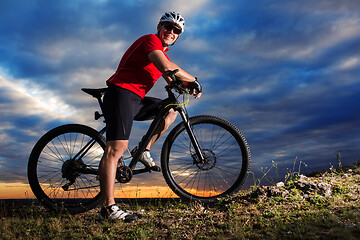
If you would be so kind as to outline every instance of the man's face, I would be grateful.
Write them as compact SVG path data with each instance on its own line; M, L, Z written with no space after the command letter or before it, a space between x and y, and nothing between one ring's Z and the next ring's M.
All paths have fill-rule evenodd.
M179 28L172 24L168 22L164 22L164 23L159 24L158 28L159 32L159 36L163 43L168 46L172 45L178 38L181 32L181 31Z

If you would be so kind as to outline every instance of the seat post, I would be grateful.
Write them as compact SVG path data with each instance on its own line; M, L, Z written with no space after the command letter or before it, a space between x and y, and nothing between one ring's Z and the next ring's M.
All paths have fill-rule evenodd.
M104 114L103 103L101 96L97 96L99 97L96 97L98 101L100 108L102 112L102 114Z
M82 88L81 90L86 93L92 96L98 100L99 105L103 115L103 113L104 113L102 97L103 97L107 89L108 88L92 89L86 88Z

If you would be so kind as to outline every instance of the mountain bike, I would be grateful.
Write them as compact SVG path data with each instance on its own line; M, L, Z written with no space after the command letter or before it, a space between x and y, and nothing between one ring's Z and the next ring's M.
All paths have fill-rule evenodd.
M160 102L160 112L151 123L148 130L130 157L119 159L116 176L117 182L122 183L130 182L133 176L152 171L147 167L136 167L140 156L149 142L159 124L167 115L170 109L177 111L183 120L173 128L164 141L161 152L161 170L164 178L171 190L181 198L188 201L215 202L224 197L234 194L239 191L246 179L250 165L250 151L247 141L238 128L228 121L215 116L205 115L189 117L185 104L189 101L189 93L178 79L174 77L174 70L170 75L173 80L173 85L164 87L169 96ZM106 126L99 131L88 126L77 124L68 124L54 128L41 137L32 150L28 164L28 180L32 190L37 199L49 209L59 211L65 210L71 213L79 213L95 208L101 201L98 167L106 144L105 138ZM97 99L101 110L103 113L103 105L102 98L107 88L81 90ZM103 114L95 111L95 121L104 118Z

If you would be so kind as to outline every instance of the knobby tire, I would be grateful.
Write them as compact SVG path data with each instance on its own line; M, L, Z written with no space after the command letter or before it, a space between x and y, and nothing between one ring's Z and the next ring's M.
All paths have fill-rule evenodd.
M53 129L46 133L36 144L31 152L28 164L28 178L32 191L40 202L50 209L58 211L65 211L73 214L87 211L94 208L99 204L101 196L98 174L86 174L73 171L69 160L75 157L78 152L90 141L94 139L93 145L89 145L83 156L78 158L82 159L79 164L96 172L105 148L105 139L99 132L90 127L78 124L68 124ZM62 187L70 182L70 178L75 179L74 183L69 185L67 191Z
M190 118L190 125L199 143L202 152L206 159L204 163L199 162L193 146L189 138L187 131L183 122L179 123L169 134L164 143L161 155L161 163L163 175L170 188L182 199L198 201L205 203L217 201L223 197L229 196L239 191L246 179L250 166L251 156L248 144L242 133L231 123L223 119L213 116L204 115Z

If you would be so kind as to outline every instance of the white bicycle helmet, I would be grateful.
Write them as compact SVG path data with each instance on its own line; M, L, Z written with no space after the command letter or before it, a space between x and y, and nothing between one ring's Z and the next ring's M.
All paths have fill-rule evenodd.
M167 12L161 17L160 22L160 23L165 22L169 22L173 23L181 29L181 33L184 32L185 22L184 18L178 13L176 12Z

